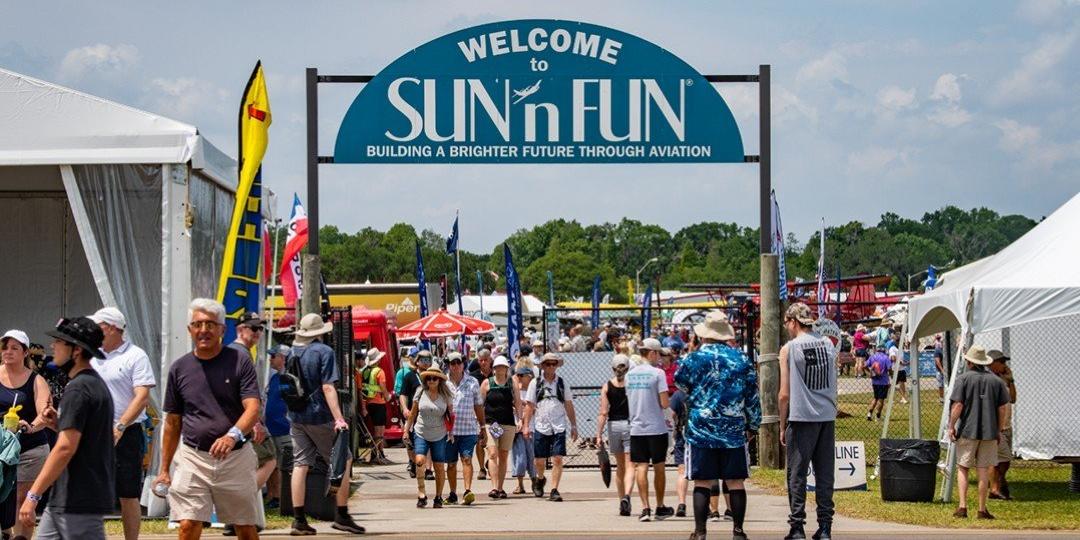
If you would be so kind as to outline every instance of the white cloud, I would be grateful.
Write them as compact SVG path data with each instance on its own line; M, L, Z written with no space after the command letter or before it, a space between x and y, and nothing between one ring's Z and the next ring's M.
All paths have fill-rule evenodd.
M994 124L1002 133L998 144L1002 149L1018 155L1024 167L1049 170L1062 161L1075 160L1080 153L1080 140L1065 142L1043 139L1041 130L1037 127L1023 124L1011 119L1003 119Z
M946 127L957 127L971 121L972 115L966 110L954 104L952 104L936 109L928 114L927 118L931 121Z
M953 102L960 102L962 95L959 81L964 75L958 76L952 73L944 73L936 81L930 96L930 100Z
M826 82L837 80L847 82L848 78L845 56L839 52L834 50L827 53L824 56L811 61L801 67L797 73L796 80L799 84L819 82Z
M113 73L125 71L138 61L139 53L135 46L123 44L115 46L99 43L94 45L85 46L68 51L61 62L59 69L59 76L65 80L75 80L90 72L97 73Z
M854 175L880 175L886 172L886 169L894 166L906 164L909 154L908 150L900 150L874 146L862 151L850 154L848 158L848 172Z
M878 106L888 111L894 112L912 108L916 105L916 92L914 87L906 90L893 85L885 87L878 91L877 96L877 102Z
M1002 148L1008 151L1017 152L1035 145L1041 138L1039 127L1024 125L1012 119L1005 119L999 121L994 124L1002 132L999 144Z
M1042 40L1038 48L1023 57L1020 66L996 85L992 99L999 103L1005 103L1025 100L1057 88L1059 85L1052 71L1067 55L1075 43L1080 32L1074 30L1067 33L1046 35Z
M211 111L224 112L224 101L228 96L227 92L208 82L188 77L172 78L156 78L150 81L151 95L149 99L150 107L160 114L181 120L192 121L196 115Z

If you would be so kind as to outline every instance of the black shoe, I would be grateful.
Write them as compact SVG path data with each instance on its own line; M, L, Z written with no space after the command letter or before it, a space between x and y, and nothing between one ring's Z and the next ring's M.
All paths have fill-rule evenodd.
M290 533L291 536L305 536L318 534L316 533L318 532L305 521L302 522L294 519L292 523L292 530Z
M652 521L652 513L650 508L646 508L641 511L639 518L639 522L647 522Z
M706 540L707 538L707 534L703 532L701 533L696 532L692 532L689 538L689 540Z
M801 525L791 525L789 532L784 538L784 540L805 540L806 538L803 526Z
M446 498L445 503L446 504L450 505L457 504L458 500L458 495L454 492L450 492L449 496Z
M544 489L546 482L546 478L538 478L533 481L532 490L535 497L540 498L544 497Z
M831 540L831 522L826 524L819 524L817 531L813 534L812 538L815 540Z
M226 524L222 533L224 537L225 536L236 536L236 531L234 525L230 524Z
M562 502L563 498L557 489L552 489L550 493L549 500L555 502Z
M336 530L354 534L364 534L366 530L365 528L355 523L351 516L347 515L343 516L339 516L335 518L332 528Z
M486 480L487 478L487 469L482 467L479 471L477 479L480 480Z
M428 470L425 473L425 480L435 480L435 476L433 472L434 471Z
M717 522L721 521L721 516L719 512L710 512L708 516L708 520L712 522Z
M417 508L425 508L427 505L427 497L418 497L418 499L416 505Z
M735 529L733 532L733 540L749 540L744 530L740 529Z
M278 498L272 498L266 503L266 508L271 509L276 509L280 507L280 499Z
M655 512L655 516L658 520L661 519L673 516L676 513L672 507L664 506L658 506Z
M678 517L686 517L686 505L684 504L679 504L675 512L675 516Z
M730 509L726 509L723 515L723 520L726 521L733 521L733 515Z
M437 496L436 496L433 501L432 507L436 509L442 508L444 502L442 498Z
M620 499L620 505L619 516L630 516L632 510L630 498L629 496L625 496Z

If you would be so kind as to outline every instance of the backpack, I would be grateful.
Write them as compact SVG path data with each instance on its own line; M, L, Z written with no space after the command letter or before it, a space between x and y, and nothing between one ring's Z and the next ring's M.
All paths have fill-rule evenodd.
M564 382L561 376L557 376L556 387L556 397L559 402L565 402L565 397ZM540 403L544 398L545 400L546 386L541 378L537 381L539 386L537 394L537 403Z
M311 400L311 391L305 383L300 364L300 354L293 350L286 360L285 369L279 376L279 389L282 399L291 412L302 412L307 408Z

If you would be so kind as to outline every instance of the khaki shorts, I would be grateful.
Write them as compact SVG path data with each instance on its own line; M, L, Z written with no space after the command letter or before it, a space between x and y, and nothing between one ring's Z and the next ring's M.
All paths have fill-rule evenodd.
M1001 430L1001 439L997 447L997 463L1010 463L1013 457L1012 446L1012 430L1010 429Z
M172 475L172 480L168 496L172 521L188 520L210 522L212 512L216 510L218 521L238 525L256 525L261 501L256 484L254 472L256 468L257 458L249 443L233 451L224 459L213 458L208 452L200 451L180 443L176 468Z
M328 465L331 461L331 453L336 434L332 424L307 425L293 423L290 432L293 443L293 466L313 466L316 462L316 457L321 457Z
M268 436L262 443L252 443L256 454L258 466L261 466L270 461L275 460L275 451L272 439Z
M512 448L517 429L515 425L500 424L503 430L502 435L497 439L491 437L490 430L488 434L487 446L490 448L494 447L499 450L507 451L509 452Z
M961 438L957 440L957 447L958 463L961 467L970 468L978 468L991 467L996 465L997 461L998 443L994 440L978 440Z
M43 444L21 453L20 452L17 470L17 482L34 482L41 471L50 451L48 444Z

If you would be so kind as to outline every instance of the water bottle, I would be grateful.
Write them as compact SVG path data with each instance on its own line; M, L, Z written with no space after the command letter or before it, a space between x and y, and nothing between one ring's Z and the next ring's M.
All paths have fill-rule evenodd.
M166 498L168 494L169 489L169 485L161 482L155 482L152 489L154 494L159 497Z

